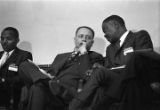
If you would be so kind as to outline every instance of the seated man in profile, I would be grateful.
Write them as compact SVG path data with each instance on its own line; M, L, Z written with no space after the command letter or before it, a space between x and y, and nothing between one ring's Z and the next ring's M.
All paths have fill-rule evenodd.
M20 99L21 87L23 86L23 82L20 79L18 72L18 67L20 64L28 59L32 60L32 54L29 52L22 50L17 47L17 45L19 41L19 35L18 30L12 27L8 27L4 29L1 34L1 44L4 51L1 51L0 54L0 107L4 107L8 109L17 110L18 108L18 104Z
M124 19L117 15L111 15L104 20L102 24L102 29L105 35L103 36L111 43L107 48L106 52L105 65L103 66L99 65L98 69L94 71L88 81L84 85L82 90L72 101L69 106L69 110L108 110L111 105L115 102L119 102L123 96L129 99L124 99L124 105L122 110L132 110L143 110L143 107L147 107L146 105L151 102L150 98L153 98L152 91L151 87L158 92L159 91L158 86L158 81L160 78L156 77L158 66L160 69L160 62L160 56L153 52L153 45L150 36L147 31L143 30L136 32L128 31L125 25ZM151 70L155 70L152 74ZM141 91L145 91L144 93Z
M57 110L59 110L65 108L72 99L74 97L77 95L77 90L79 86L79 82L84 76L86 71L92 68L92 66L96 63L103 63L103 59L102 55L99 54L90 50L94 41L94 32L90 27L84 26L80 26L82 27L77 28L74 39L75 45L74 51L66 53L58 54L52 64L50 69L46 72L40 69L30 62L25 62L20 65L21 78L23 79L28 88L30 92L30 95L28 101L28 110L47 110L50 104L51 106L52 104L52 109Z

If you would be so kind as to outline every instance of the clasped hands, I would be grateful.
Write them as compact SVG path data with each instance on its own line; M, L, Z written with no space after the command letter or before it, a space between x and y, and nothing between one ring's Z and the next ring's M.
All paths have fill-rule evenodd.
M160 94L160 82L154 82L150 84L150 85L153 90L154 91Z
M85 54L86 52L87 54L86 43L87 42L83 42L81 43L80 43L78 47L75 47L74 51L81 55Z

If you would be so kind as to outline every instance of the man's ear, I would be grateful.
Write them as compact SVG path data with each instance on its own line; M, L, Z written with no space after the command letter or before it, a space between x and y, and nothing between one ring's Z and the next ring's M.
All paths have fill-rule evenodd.
M90 43L90 49L93 45L94 41L93 39Z
M94 41L95 40L92 40L92 44L91 47L93 45Z
M17 43L20 41L18 37L16 40Z

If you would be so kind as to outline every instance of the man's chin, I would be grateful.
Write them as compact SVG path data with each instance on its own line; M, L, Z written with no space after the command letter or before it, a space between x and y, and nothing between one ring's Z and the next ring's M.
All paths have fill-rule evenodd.
M4 51L8 52L12 50L13 49L3 48Z
M107 41L110 42L111 44L115 43L113 41L109 40Z
M4 51L8 50L6 47L2 46L2 47Z

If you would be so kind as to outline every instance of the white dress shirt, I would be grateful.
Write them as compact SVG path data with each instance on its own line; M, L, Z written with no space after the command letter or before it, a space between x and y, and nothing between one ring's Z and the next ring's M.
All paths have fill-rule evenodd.
M126 31L120 38L120 47L121 47L125 40L129 32L130 31Z
M0 60L0 69L2 67L9 57L10 57L14 50L13 50L9 52L4 52Z

